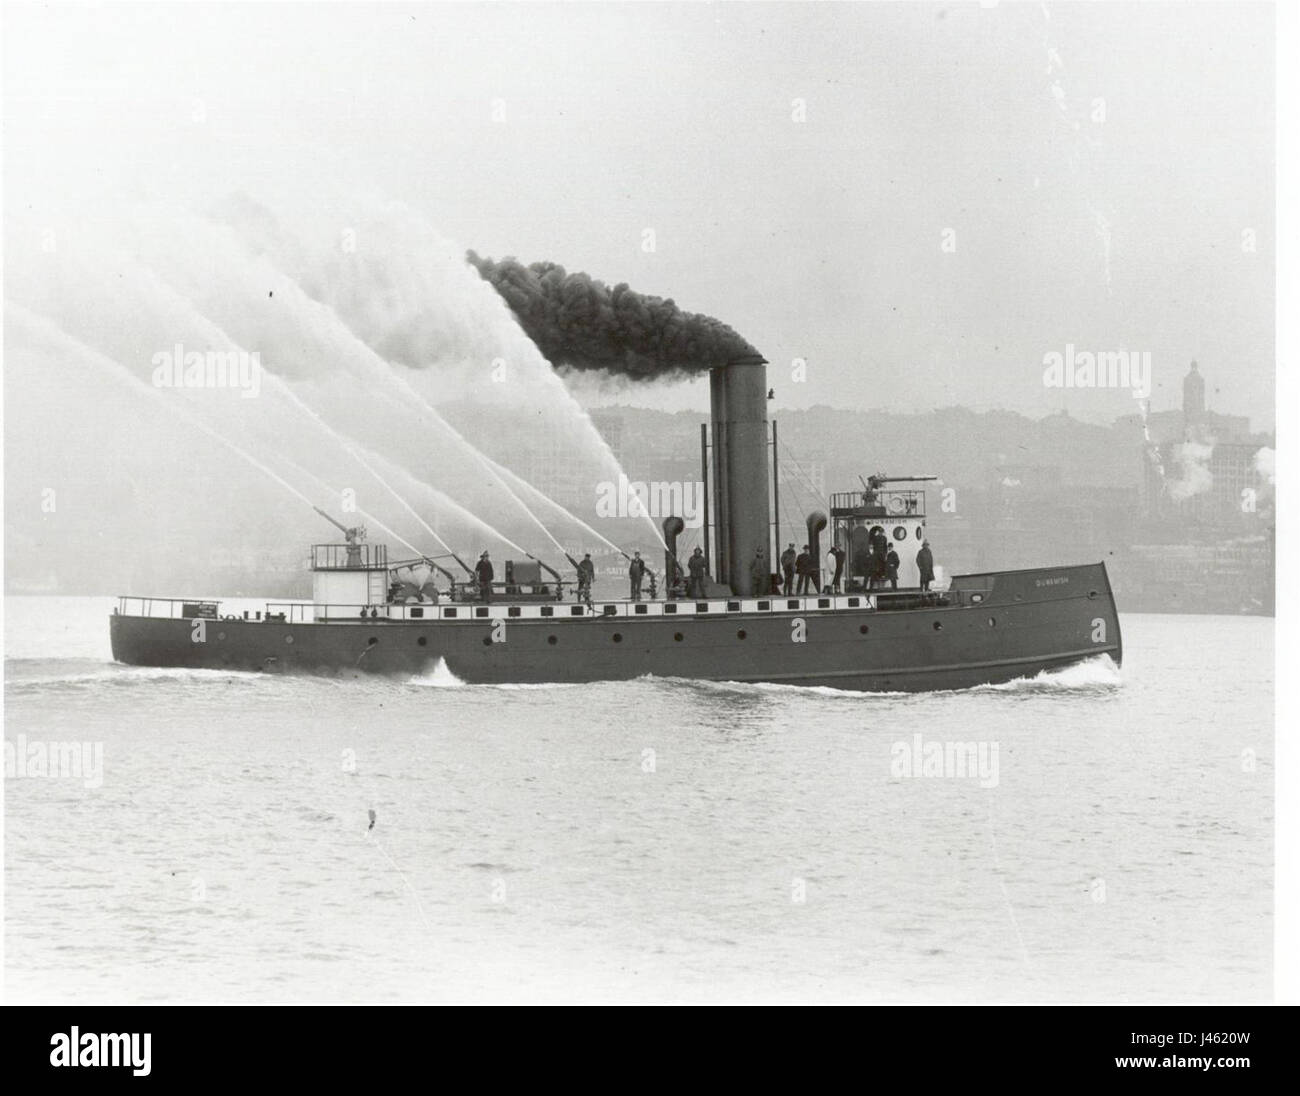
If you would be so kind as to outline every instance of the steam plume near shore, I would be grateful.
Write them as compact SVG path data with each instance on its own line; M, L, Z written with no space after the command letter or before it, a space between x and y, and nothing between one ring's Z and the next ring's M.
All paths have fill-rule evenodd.
M673 300L636 293L624 282L612 288L582 272L567 272L562 265L539 261L526 266L511 257L496 260L481 257L471 249L465 258L507 303L526 334L554 366L580 371L598 371L636 381L678 380L740 358L761 358L760 353L731 327L710 316L682 311Z

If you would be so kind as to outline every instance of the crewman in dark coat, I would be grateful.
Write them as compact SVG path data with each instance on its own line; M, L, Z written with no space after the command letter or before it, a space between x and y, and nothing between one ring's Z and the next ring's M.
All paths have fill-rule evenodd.
M480 599L484 602L490 602L491 594L491 584L494 578L494 568L490 561L488 551L483 551L475 568L479 587Z
M760 597L768 594L769 572L764 556L763 549L759 548L756 552L754 559L751 564L751 587L753 596Z
M900 558L892 545L888 549L886 556L886 576L890 582L891 588L896 590L898 587L898 575L900 563Z
M795 570L798 577L798 587L796 593L802 595L808 592L808 588L811 577L812 567L809 545L804 545L795 562Z
M591 560L590 553L586 553L582 561L577 565L578 593L579 599L590 603L591 599L592 586L594 581L594 565Z
M837 544L831 547L830 554L835 561L832 583L832 589L835 594L841 593L841 585L846 555L845 550Z
M874 588L882 584L887 575L887 564L888 542L883 531L876 527L871 534L872 569L869 587Z
M920 586L923 591L928 591L935 577L933 559L929 541L925 540L916 557L916 561L920 575Z
M687 564L689 575L687 597L699 600L705 598L705 577L707 573L707 567L701 548L696 547Z
M795 572L797 557L792 541L779 559L784 580L784 587L783 591L786 596L793 594L795 583Z
M639 601L641 596L641 586L646 570L646 566L638 550L629 565L630 596L632 600Z

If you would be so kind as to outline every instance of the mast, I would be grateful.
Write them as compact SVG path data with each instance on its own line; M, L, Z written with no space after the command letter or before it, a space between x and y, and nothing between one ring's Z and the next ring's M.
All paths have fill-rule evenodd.
M774 550L771 559L771 571L777 572L781 552L780 539L779 476L779 464L777 422L774 418L771 423L772 431L772 445L773 521L773 528Z
M701 472L703 487L702 509L703 517L703 548L706 568L712 575L709 508L708 469L708 424L701 423Z

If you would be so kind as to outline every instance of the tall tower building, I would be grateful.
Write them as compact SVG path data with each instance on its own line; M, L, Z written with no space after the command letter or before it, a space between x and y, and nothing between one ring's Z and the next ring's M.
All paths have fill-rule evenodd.
M1196 361L1192 361L1189 372L1185 377L1183 383L1183 416L1184 436L1187 436L1191 427L1203 421L1205 413L1205 388L1203 376L1199 373Z

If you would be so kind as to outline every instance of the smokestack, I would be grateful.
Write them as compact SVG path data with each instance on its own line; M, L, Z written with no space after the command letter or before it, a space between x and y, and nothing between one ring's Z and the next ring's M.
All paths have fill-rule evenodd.
M725 368L715 368L710 373L710 392L713 453L713 488L715 523L715 540L714 578L720 583L729 584L730 571L727 547L729 543L729 516L726 432L726 413Z
M762 559L764 575L770 572L767 445L766 384L765 358L747 354L711 371L710 386L714 446L715 490L717 522L717 578L731 587L735 596L754 596L751 569L755 557Z

